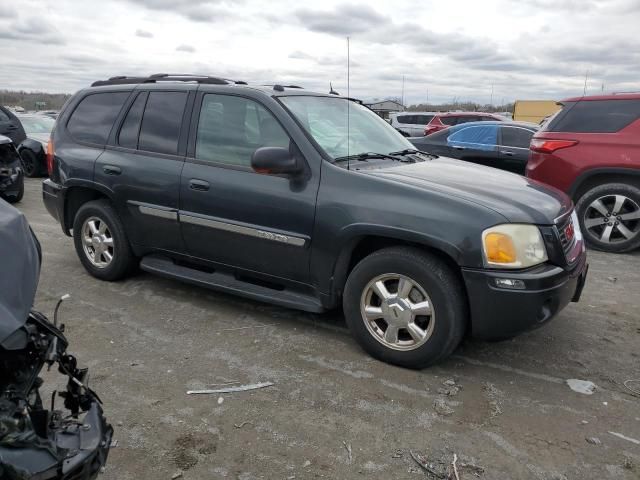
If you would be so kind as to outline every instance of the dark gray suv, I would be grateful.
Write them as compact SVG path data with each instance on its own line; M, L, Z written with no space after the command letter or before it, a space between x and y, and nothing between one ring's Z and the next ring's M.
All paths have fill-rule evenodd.
M257 87L218 78L160 75L143 78L115 77L76 93L61 112L47 150L50 178L42 185L46 207L73 239L79 258L89 273L103 280L120 280L139 265L144 271L309 312L320 312L342 305L349 327L362 346L377 358L407 367L421 367L440 361L454 350L466 332L482 338L505 338L545 323L571 301L578 301L587 271L586 253L571 201L565 194L513 174L419 152L386 122L352 99L283 86Z

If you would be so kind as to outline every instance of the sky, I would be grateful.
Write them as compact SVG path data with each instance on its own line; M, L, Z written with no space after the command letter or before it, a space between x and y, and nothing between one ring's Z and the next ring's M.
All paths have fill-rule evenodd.
M199 73L263 84L295 84L311 90L328 92L330 81L337 92L347 94L347 36L350 44L350 96L367 100L403 96L406 104L469 101L499 104L521 99L559 99L583 94L587 76L587 93L640 90L640 0L411 0L353 2L336 0L318 2L265 0L0 0L0 88L72 93L96 80L118 75L145 75L155 73Z

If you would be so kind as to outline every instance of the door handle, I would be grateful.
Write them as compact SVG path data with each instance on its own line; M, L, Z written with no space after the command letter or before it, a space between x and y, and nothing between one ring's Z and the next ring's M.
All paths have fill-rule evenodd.
M189 182L189 188L196 191L208 191L210 186L209 182L197 179L191 179Z
M104 165L103 168L103 172L108 175L120 175L122 172L121 168L116 166L110 165Z
M514 153L510 151L506 151L502 150L504 151L500 151L500 154L502 154L506 156L513 156L514 154Z

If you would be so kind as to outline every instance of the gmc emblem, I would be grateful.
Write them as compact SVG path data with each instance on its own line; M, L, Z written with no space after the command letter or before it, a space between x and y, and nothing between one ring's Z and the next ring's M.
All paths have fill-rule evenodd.
M570 224L566 226L564 230L565 237L569 243L573 240L575 233L573 223L570 223Z

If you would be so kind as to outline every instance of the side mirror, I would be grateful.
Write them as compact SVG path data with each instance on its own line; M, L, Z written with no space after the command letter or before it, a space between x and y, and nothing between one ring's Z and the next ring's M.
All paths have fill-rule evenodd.
M261 147L254 152L251 159L251 164L254 171L261 174L275 174L294 175L300 172L301 169L296 158L290 153L289 149L278 147Z

